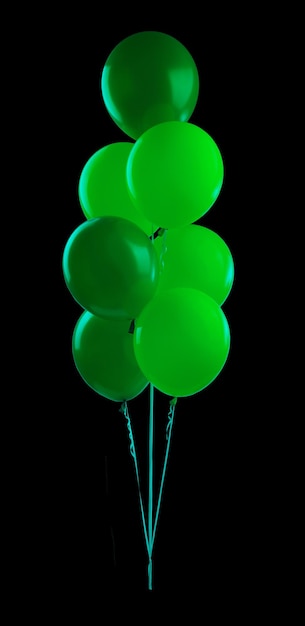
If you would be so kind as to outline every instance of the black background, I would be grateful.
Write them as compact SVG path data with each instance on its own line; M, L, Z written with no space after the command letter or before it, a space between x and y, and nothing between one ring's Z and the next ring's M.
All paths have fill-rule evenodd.
M61 265L64 246L70 234L84 219L77 197L78 178L85 163L95 151L111 142L129 140L108 116L100 92L100 75L107 56L123 38L140 30L159 30L178 38L190 51L199 71L200 93L191 121L206 130L216 140L223 157L225 169L224 185L214 207L198 222L215 230L229 244L235 263L235 281L231 292L223 307L231 329L231 350L223 371L208 388L196 395L178 400L160 516L154 551L154 590L177 600L183 596L215 606L241 607L241 599L252 607L270 596L274 570L280 563L276 514L283 470L276 462L280 420L273 410L275 380L271 377L272 341L269 320L269 294L263 291L272 268L265 264L264 218L257 224L258 203L266 176L260 139L263 125L270 116L266 94L266 61L260 61L269 30L265 20L256 20L252 11L245 14L189 8L187 12L165 17L161 10L145 17L127 8L123 14L110 8L104 14L86 6L70 15L50 11L40 16L40 28L29 45L32 56L31 78L35 95L28 129L30 145L33 125L42 149L35 156L33 179L41 190L36 219L35 244L28 252L33 264L35 301L45 306L30 311L37 345L34 367L28 364L22 402L28 407L28 419L18 425L18 440L25 459L18 474L22 529L17 525L16 536L26 556L19 566L20 578L32 580L31 599L37 589L53 609L61 604L62 611L78 613L78 606L102 604L110 594L120 599L128 592L140 597L147 591L147 557L139 507L138 492L125 421L118 404L100 397L83 383L72 362L71 345L72 331L81 311L64 284ZM144 501L147 505L149 390L129 403L141 478ZM155 489L157 493L164 455L169 398L155 390ZM29 337L25 347L28 355L32 349Z

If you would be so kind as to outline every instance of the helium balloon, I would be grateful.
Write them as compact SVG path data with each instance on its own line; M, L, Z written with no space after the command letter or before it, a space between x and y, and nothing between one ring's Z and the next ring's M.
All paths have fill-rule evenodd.
M130 400L139 395L149 383L139 368L134 354L133 337L129 331L130 323L125 320L109 320L96 316L85 310L76 323L72 338L72 352L75 365L80 375L90 388L107 399L119 402Z
M180 228L170 229L154 239L155 248L159 255L160 275L158 285L158 291L163 291L175 287L189 287L203 291L215 299L218 304L222 305L230 293L234 278L234 264L231 252L224 240L215 232L203 226L191 224Z
M160 227L166 229L188 225L202 217L214 204L220 192L223 183L224 171L223 161L219 148L211 136L201 128L188 122L171 121L159 124L146 131L135 143L128 158L126 171L128 188L135 206L141 211L148 221L158 223Z
M93 314L108 319L134 319L155 293L159 276L158 258L153 244L149 238L137 225L126 219L112 216L106 216L89 220L79 225L70 236L65 246L62 261L64 279L71 294L78 303Z
M230 344L230 330L225 314L216 301L204 292L190 288L174 288L157 294L144 308L135 321L134 338L135 357L145 377L161 392L176 397L182 397L189 396L201 391L214 381L224 366L228 356Z
M187 121L191 116L197 103L199 91L199 77L197 68L193 58L185 46L172 36L159 31L143 31L124 38L112 51L106 60L101 76L101 93L106 108L111 118L120 129L131 138L136 139L146 130L156 124L167 121Z
M79 179L78 192L80 204L83 212L87 219L112 215L128 219L138 225L146 234L151 235L159 226L148 221L141 212L137 210L130 197L127 185L126 174L126 167L127 161L130 151L133 146L133 142L117 142L104 146L93 154L86 163L82 171Z

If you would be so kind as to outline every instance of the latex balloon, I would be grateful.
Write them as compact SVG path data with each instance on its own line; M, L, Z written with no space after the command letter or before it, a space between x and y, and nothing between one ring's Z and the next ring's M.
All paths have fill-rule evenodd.
M78 372L89 387L102 396L113 401L121 402L133 399L141 393L149 383L139 368L134 354L133 337L129 331L130 323L125 320L108 320L96 316L85 310L76 323L72 338L72 351L74 362Z
M78 192L80 204L83 212L87 219L111 215L128 219L138 225L146 234L150 235L157 230L158 225L147 221L142 212L138 211L131 199L127 186L126 173L127 160L134 142L117 142L104 146L93 154L86 163L82 171L79 179Z
M160 274L158 285L158 291L163 291L175 287L191 287L207 293L220 305L224 303L232 288L234 277L234 264L231 252L225 241L215 232L203 226L192 224L181 228L171 229L164 231L163 235L155 237L154 244L159 256Z
M127 183L131 197L136 207L141 211L148 221L158 223L160 227L167 229L191 224L206 214L215 202L220 192L223 183L224 171L223 161L219 148L211 136L201 128L188 122L171 121L156 125L148 130L135 142L127 161Z
M137 225L126 219L110 216L106 216L89 220L79 225L70 236L65 246L63 256L63 273L66 284L73 297L84 308L96 315L109 319L134 319L153 296L156 290L159 274L158 257L151 240Z
M145 377L160 391L174 397L183 397L192 395L202 390L214 381L224 366L228 356L230 344L230 330L225 314L215 300L205 293L191 288L175 288L157 294L145 307L135 321L134 340L135 357Z
M119 128L131 138L136 139L145 131L152 126L162 122L175 120L180 121L187 121L193 113L198 99L199 89L199 77L197 68L193 58L185 46L172 36L159 31L141 31L125 38L114 48L106 60L101 76L101 91L103 100L107 110L112 119Z

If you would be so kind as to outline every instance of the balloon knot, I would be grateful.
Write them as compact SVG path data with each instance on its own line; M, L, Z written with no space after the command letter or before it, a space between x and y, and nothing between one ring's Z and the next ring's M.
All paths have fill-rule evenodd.
M125 416L126 408L126 401L124 401L121 405L119 409L119 412L124 414Z

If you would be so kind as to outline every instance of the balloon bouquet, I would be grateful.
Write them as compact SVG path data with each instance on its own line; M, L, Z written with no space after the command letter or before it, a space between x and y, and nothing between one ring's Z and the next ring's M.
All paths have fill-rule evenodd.
M109 54L101 73L101 93L107 111L114 122L129 139L103 146L90 157L81 171L78 188L80 206L86 219L72 232L64 248L62 266L66 287L83 310L74 328L72 339L72 354L77 371L88 386L103 397L119 403L127 422L131 452L134 462L144 532L148 556L148 589L152 590L152 555L168 457L173 421L177 399L198 393L214 381L225 365L230 347L230 329L222 307L232 288L234 276L233 258L227 244L217 233L195 222L204 216L214 204L222 188L224 173L222 156L216 143L206 131L189 121L197 102L199 91L199 78L196 64L185 46L172 36L158 31L142 31L126 37ZM149 493L147 517L143 505L135 445L127 403L150 386L149 439L148 451ZM166 434L167 444L157 504L154 508L153 479L154 389L170 397Z

